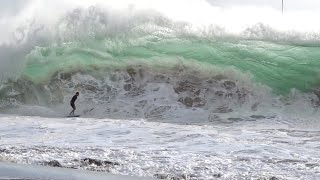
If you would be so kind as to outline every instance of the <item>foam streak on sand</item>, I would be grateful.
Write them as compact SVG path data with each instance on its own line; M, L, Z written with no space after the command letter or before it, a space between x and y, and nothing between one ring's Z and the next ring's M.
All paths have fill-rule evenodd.
M17 180L32 179L53 179L57 180L70 179L85 180L89 179L102 180L108 179L109 180L143 180L143 179L147 180L149 178L138 178L130 176L112 175L113 174L84 171L66 169L45 167L30 165L21 165L6 163L0 163L0 179L13 179Z

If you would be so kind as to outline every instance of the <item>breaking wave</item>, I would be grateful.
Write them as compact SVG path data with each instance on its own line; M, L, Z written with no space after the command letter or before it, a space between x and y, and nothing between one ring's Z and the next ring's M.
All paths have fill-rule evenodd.
M320 50L319 35L313 32L305 33L297 31L282 31L260 22L247 27L238 33L232 33L222 26L212 25L196 28L187 22L175 21L159 13L148 10L140 11L130 10L129 14L93 6L86 9L75 9L62 16L54 25L46 25L33 21L15 30L14 42L1 44L2 64L2 83L0 89L0 107L2 112L29 115L59 116L65 114L71 97L75 91L80 91L80 97L78 101L79 111L89 117L142 118L158 120L179 119L193 119L211 121L219 120L224 116L234 116L259 117L255 114L271 117L281 109L287 112L304 111L314 113L319 104L319 55Z

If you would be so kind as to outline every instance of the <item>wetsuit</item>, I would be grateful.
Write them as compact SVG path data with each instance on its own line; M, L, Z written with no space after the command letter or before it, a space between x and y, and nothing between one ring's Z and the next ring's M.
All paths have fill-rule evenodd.
M77 97L77 95L74 95L70 102L70 104L74 111L76 108L74 102L76 101Z

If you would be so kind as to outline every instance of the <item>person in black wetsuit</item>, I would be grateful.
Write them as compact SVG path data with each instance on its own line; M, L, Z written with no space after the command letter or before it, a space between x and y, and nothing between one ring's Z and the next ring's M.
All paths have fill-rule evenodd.
M72 98L70 102L70 104L73 109L70 113L70 115L74 115L74 113L76 109L76 108L75 104L74 104L77 99L78 95L79 97L79 92L76 92L76 93Z

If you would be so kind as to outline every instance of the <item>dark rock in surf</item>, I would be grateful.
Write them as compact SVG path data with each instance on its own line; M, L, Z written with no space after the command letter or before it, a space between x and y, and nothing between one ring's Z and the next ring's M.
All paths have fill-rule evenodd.
M45 165L53 167L62 167L62 165L56 160L51 160L53 161L45 162L44 165Z
M167 179L169 176L169 174L164 174L156 173L158 174L154 174L153 177L157 179Z
M121 165L119 163L110 161L103 161L103 164L108 165L116 166Z
M274 177L269 178L269 180L280 180L278 178L273 176Z
M196 179L197 176L193 174L169 174L157 173L153 175L154 178L159 179L163 179L178 180Z
M90 158L85 158L81 160L82 165L83 164L92 165L100 166L109 165L115 166L116 165L120 165L120 164L116 162L106 161L99 160Z
M91 165L102 166L103 164L101 160L99 160L88 158L84 158L86 159L82 159L81 161L84 165L85 164Z

